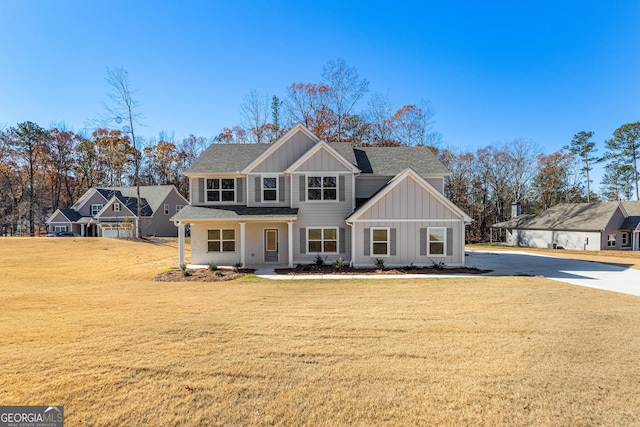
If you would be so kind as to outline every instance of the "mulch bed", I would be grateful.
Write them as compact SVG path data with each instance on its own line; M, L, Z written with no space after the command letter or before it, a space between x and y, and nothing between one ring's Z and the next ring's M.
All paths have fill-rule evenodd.
M288 275L317 275L321 274L326 275L334 274L339 275L347 274L351 275L355 274L370 275L394 275L417 274L431 275L456 274L483 274L492 271L471 267L456 267L439 269L431 267L417 267L394 269L387 269L383 270L372 268L368 269L364 268L358 268L344 267L338 271L329 265L319 267L314 265L303 265L299 264L294 268L280 268L275 270L277 274Z
M206 268L200 269L192 269L187 271L191 274L188 276L184 276L181 270L177 269L168 270L157 275L153 278L153 281L166 282L181 282L188 281L211 282L217 282L234 280L243 276L254 272L256 270L250 269L241 269L237 271L220 269L215 271L212 271Z

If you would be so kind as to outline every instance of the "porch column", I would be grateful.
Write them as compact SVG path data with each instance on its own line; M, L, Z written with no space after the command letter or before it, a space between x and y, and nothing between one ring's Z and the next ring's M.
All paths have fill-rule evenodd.
M136 218L135 221L135 233L136 239L140 238L139 233L139 228L138 226L139 218Z
M240 222L240 247L241 245L240 254L240 261L244 269L246 266L246 258L245 254L246 250L245 243L245 225L247 225L243 222Z
M178 247L179 265L181 265L185 263L185 224L178 222L177 221L176 225L178 228Z
M81 224L81 237L85 237L86 233L86 226L85 224Z
M289 222L287 223L288 229L288 267L293 269L293 222Z

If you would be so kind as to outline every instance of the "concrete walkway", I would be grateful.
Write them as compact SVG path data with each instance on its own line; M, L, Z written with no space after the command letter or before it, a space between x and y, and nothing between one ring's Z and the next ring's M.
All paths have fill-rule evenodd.
M486 251L474 250L466 251L465 266L494 271L480 275L425 275L417 274L395 275L361 275L355 274L333 275L279 275L272 269L262 269L255 272L257 276L274 280L327 279L407 279L412 278L431 279L461 277L513 276L539 276L570 284L632 295L640 296L640 270L631 269L623 263L617 264L608 264L596 262L567 259L519 251Z

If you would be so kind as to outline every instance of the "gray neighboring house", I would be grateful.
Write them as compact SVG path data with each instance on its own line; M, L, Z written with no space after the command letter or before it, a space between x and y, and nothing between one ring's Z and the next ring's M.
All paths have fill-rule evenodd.
M137 210L138 203L136 187L99 187L90 189L70 208L58 209L46 220L49 232L66 231L75 232L82 236L105 237L134 237L137 231ZM169 218L189 203L177 190L174 185L140 186L141 215L140 219L142 234L163 237L177 237L177 229Z
M319 255L327 264L342 258L345 263L360 267L372 267L376 258L382 258L387 266L430 265L438 261L453 266L464 266L465 225L472 219L443 195L444 179L449 173L439 160L425 147L376 147L358 148L346 143L326 143L299 123L273 144L211 144L184 174L190 179L190 204L172 217L179 230L179 264L184 262L186 225L191 230L191 263L198 265L213 263L226 266L239 264L250 267L273 266L289 266L313 262Z
M578 250L640 250L640 202L630 201L624 202L567 203L554 206L536 215L531 214L516 216L505 222L494 224L493 228L506 229L506 243L513 246L545 248L560 248Z

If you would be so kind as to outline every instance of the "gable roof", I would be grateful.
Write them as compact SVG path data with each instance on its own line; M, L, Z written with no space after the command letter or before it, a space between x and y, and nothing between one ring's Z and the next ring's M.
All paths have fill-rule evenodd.
M623 201L621 202L628 214L632 216L640 216L640 201Z
M242 173L246 174L250 172L261 163L270 155L276 151L290 139L294 135L300 132L304 133L311 139L316 142L320 142L319 138L300 123L299 123L287 132L279 139L272 144L268 145L267 149L257 157L248 165L242 169Z
M140 186L140 195L142 202L141 206L142 208L141 214L144 216L150 216L159 209L172 191L177 191L174 185L156 185L154 186ZM106 187L96 188L108 202L114 195L129 209L137 215L137 188L135 187ZM187 205L188 202L181 196Z
M94 187L87 190L71 207L73 209L80 210L85 203L90 200L93 195L97 193L103 198L105 203L109 198L109 196L107 196L100 191L100 187L99 189Z
M75 222L82 218L82 217L75 209L71 208L59 208L44 222L49 223L50 223L52 219L56 217L58 213L62 214L69 222Z
M412 168L408 168L395 176L383 187L368 200L353 212L346 220L348 223L357 219L372 206L383 198L386 194L390 193L393 189L406 179L410 177L414 180L434 197L455 213L466 223L470 223L472 219L450 200L437 190L416 172ZM388 219L393 221L393 218Z
M320 141L295 162L291 166L284 171L287 173L291 173L298 169L301 166L315 154L321 150L325 150L339 162L349 169L354 173L358 173L361 171L355 164L350 162L346 159L331 146L324 141Z
M619 228L621 230L630 231L634 231L640 224L640 216L631 216L627 217Z
M624 214L624 209L619 202L597 202L593 203L565 203L556 205L536 215L531 214L519 216L510 220L492 225L495 228L524 229L541 230L569 230L592 231L601 231L605 229L617 209L621 209Z

